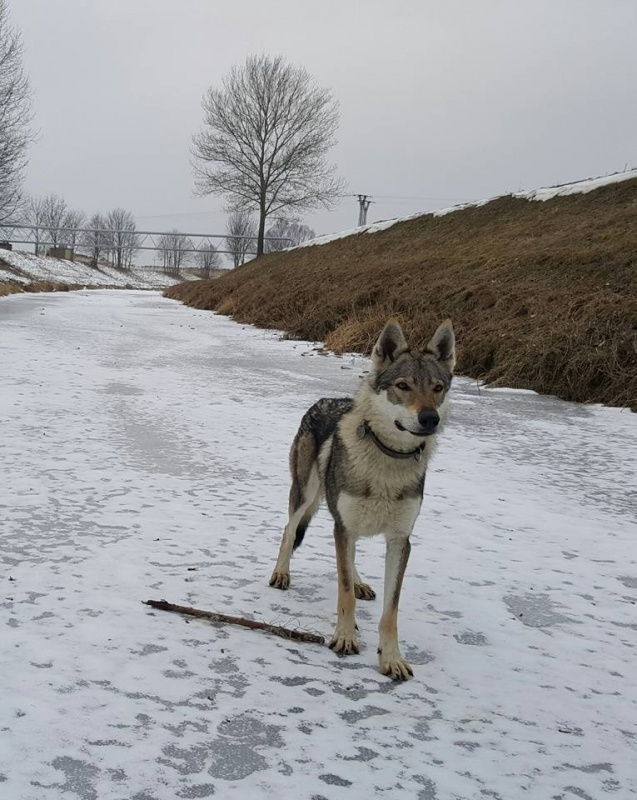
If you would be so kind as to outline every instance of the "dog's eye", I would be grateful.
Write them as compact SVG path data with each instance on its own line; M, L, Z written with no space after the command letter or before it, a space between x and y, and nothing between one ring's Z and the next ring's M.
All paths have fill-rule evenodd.
M439 393L443 391L444 386L441 384L437 384L433 387L433 391L436 393Z
M411 388L406 382L402 381L395 384L396 388L397 388L402 391L410 391Z

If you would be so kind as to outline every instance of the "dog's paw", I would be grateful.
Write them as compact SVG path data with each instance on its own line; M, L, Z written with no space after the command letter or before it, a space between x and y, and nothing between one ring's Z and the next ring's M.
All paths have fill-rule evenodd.
M368 584L364 583L355 583L354 588L355 592L355 596L357 599L368 600L373 600L376 598L376 594L372 587Z
M399 650L393 650L388 651L388 655L384 655L382 650L379 650L379 666L380 672L395 681L404 681L413 676L413 670L407 661L401 655Z
M359 645L357 636L355 632L342 632L337 629L328 646L335 652L346 655L359 653Z
M290 582L290 572L279 572L275 570L270 578L269 585L275 588L286 590L289 588Z

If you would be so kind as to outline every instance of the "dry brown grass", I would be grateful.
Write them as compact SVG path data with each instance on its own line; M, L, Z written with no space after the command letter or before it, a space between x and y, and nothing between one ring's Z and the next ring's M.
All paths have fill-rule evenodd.
M267 255L219 278L172 286L164 294L193 306L233 316L237 321L285 330L293 337L323 341L333 350L369 352L373 340L389 315L398 317L414 343L423 345L441 318L452 317L459 341L459 372L498 385L528 388L571 400L629 406L637 411L637 180L631 180L586 193L537 203L508 197L439 218L428 216L399 224L383 232L340 239L326 245Z
M20 284L8 282L0 283L0 297L8 296L9 295L22 292L23 290Z
M66 292L76 289L85 288L84 286L46 281L40 281L27 284L21 284L9 282L4 282L0 283L0 297L6 296L17 293L59 292Z

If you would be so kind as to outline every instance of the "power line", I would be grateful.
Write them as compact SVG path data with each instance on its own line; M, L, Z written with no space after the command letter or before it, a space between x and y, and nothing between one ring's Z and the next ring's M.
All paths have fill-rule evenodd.
M373 195L379 199L403 201L443 202L467 202L475 199L476 198L458 197L432 197L410 196Z
M415 201L428 202L468 202L476 199L473 197L449 197L390 195L373 194L374 200L369 202L376 202L379 200L387 200L409 202ZM218 212L211 210L206 211L198 211L163 213L144 215L146 214L134 214L135 218L140 220L147 219L157 219L173 217L189 217L210 216ZM358 199L361 195L357 194L343 194L338 196L340 200L344 201L354 197ZM370 195L362 195L367 197L373 197Z
M136 219L155 219L173 217L209 216L216 212L210 211L195 211L193 212L181 212L147 215L134 214Z

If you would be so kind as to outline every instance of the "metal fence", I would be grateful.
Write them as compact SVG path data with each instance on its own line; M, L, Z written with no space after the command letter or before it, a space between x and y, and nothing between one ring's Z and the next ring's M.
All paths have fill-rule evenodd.
M87 228L47 227L19 223L11 224L3 223L0 227L0 240L16 244L29 244L39 247L55 246L60 247L72 247L79 252L89 252L95 248L110 250L123 246L136 250L150 250L162 253L171 248L164 243L160 243L163 237L183 237L183 245L178 249L184 253L202 253L214 246L218 253L234 255L234 250L220 249L214 243L219 240L254 241L256 246L249 254L256 253L257 236L233 236L225 234L205 234L170 231L159 232L155 231L121 230ZM291 240L284 237L265 237L264 242L276 241L290 244ZM52 238L53 231L59 235ZM129 237L127 242L124 237Z

